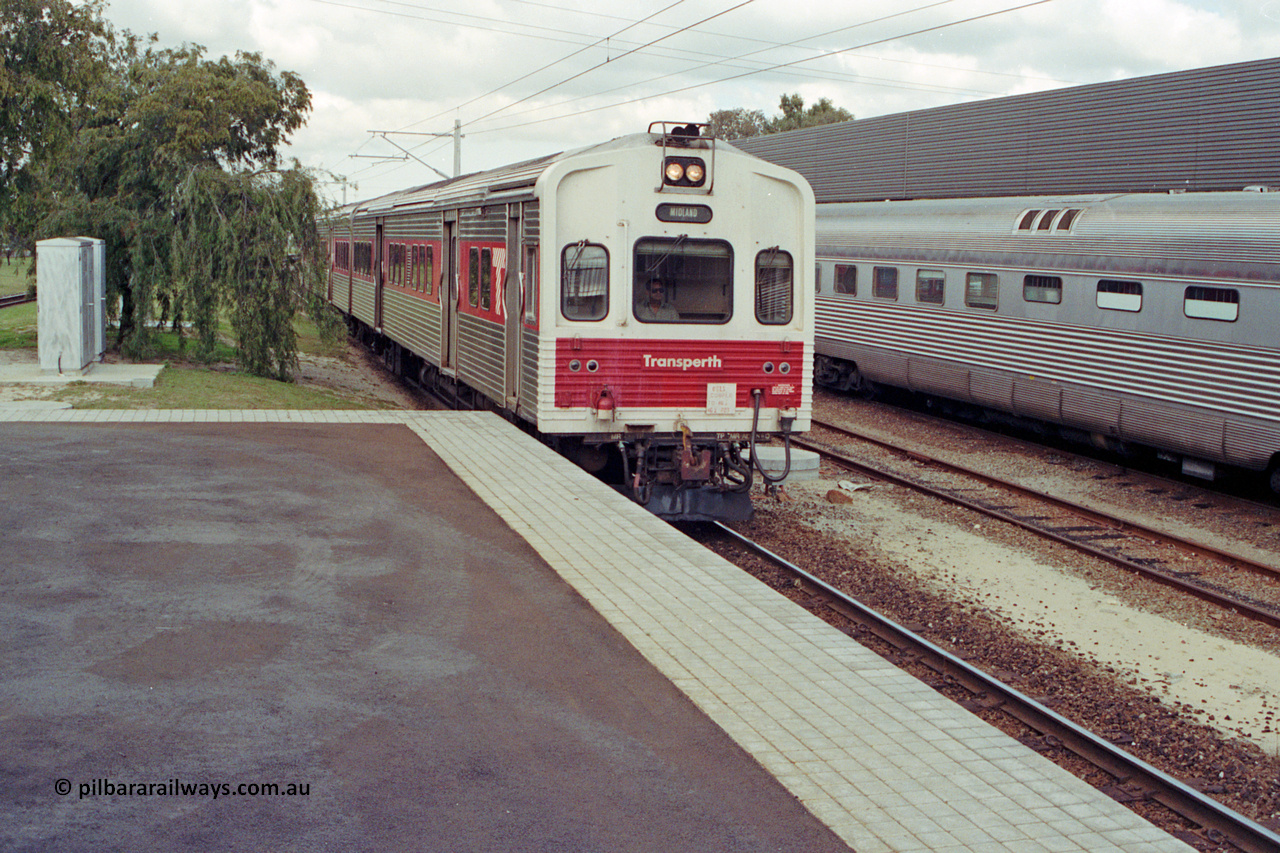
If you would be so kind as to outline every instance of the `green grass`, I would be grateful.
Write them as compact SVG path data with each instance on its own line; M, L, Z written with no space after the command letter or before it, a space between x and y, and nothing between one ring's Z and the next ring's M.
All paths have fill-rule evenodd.
M347 342L345 333L340 329L336 339L327 343L322 339L319 331L314 321L304 315L299 315L294 322L295 329L298 335L298 352L307 354L328 357L343 358L347 350Z
M5 296L26 293L28 289L27 271L30 263L29 259L16 259L7 263L0 256L0 296Z
M189 360L195 344L188 338L180 348L177 332L163 330L155 335L156 349L146 362L166 364L152 389L142 389L76 381L55 391L50 398L71 404L73 408L182 409L350 409L395 408L389 404L364 397L252 376L234 369L235 349L223 338L215 347L215 364L207 365ZM0 310L0 349L35 349L37 345L37 302ZM313 322L302 316L296 323L300 353L342 359L347 351L345 337L325 344ZM115 341L115 330L107 329L108 347ZM0 272L6 266L0 261Z
M0 310L0 349L33 349L37 347L37 303L31 302L21 305ZM0 264L1 270L4 264Z
M70 404L77 409L365 409L380 407L367 400L344 396L328 391L248 375L237 371L212 369L187 365L175 365L162 370L153 388L140 389L76 381L54 393L52 399Z

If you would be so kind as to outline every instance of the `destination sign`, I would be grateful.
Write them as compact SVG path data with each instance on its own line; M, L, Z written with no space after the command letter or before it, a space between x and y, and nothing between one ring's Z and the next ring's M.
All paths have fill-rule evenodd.
M657 207L656 216L659 221L667 222L697 223L702 224L709 223L712 218L712 209L705 205L699 205L664 203Z

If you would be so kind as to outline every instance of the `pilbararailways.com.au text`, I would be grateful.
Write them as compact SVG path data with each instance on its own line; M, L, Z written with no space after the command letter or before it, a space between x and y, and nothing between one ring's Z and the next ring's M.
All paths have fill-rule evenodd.
M309 796L311 783L265 783L187 782L176 778L161 782L118 782L104 778L83 782L73 785L69 779L61 778L55 782L55 792L64 797L76 790L79 798L120 796L143 797L190 796L209 797L213 799L235 796Z

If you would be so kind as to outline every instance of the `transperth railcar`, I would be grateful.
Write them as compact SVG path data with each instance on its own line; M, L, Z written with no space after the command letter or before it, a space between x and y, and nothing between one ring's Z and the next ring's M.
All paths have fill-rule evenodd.
M1149 448L1180 465L1187 474L1211 479L1224 466L1267 472L1272 489L1280 492L1280 196L1255 187L1252 191L902 201L819 205L817 231L819 268L815 382L841 390L893 386L1055 428L1113 449Z
M325 223L331 254L328 300L346 316L352 331L379 349L390 367L469 405L489 408L533 430L590 471L610 470L632 498L665 518L748 518L756 443L808 429L811 415L814 291L813 194L804 178L712 138L705 125L656 123L646 133L396 193L346 207Z

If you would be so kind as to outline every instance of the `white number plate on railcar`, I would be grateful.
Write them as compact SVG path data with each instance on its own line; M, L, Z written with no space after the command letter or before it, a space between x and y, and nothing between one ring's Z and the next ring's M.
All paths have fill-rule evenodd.
M736 411L736 383L707 383L707 396L706 415L733 415Z

